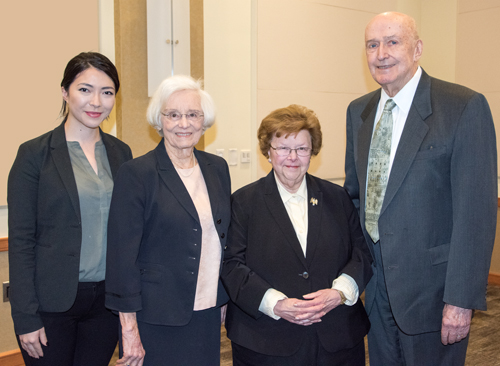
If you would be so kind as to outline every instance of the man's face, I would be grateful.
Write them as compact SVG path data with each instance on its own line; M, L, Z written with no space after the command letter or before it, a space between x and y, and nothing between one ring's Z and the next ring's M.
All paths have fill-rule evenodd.
M418 67L418 62L422 53L422 42L419 40L415 40L416 34L412 29L409 22L409 18L402 14L385 13L375 17L368 25L365 32L365 43L368 66L372 76L377 83L381 85L388 95L392 97L398 93L414 75Z

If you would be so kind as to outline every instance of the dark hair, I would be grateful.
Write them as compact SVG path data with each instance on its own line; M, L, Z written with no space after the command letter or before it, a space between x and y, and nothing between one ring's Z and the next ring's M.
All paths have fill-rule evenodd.
M312 150L311 155L314 156L318 154L322 146L322 134L319 121L314 111L303 106L293 104L284 108L276 109L263 119L258 131L258 136L259 146L262 154L267 158L271 146L271 142L274 136L279 138L283 135L287 137L292 134L296 134L303 130L307 130L311 134Z
M66 66L61 84L61 86L67 91L69 91L70 86L80 73L92 67L103 72L113 80L115 88L115 92L118 92L120 85L117 69L113 63L105 56L99 53L93 52L83 52L70 60ZM67 107L67 103L64 99L62 105L60 114L66 119L69 112Z

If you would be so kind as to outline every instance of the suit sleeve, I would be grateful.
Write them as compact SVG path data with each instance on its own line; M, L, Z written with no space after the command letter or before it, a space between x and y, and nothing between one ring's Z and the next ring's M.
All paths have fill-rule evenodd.
M259 310L260 303L266 292L271 286L247 266L245 257L248 243L249 215L249 206L233 195L232 198L232 210L231 223L228 232L228 236L227 249L225 250L224 263L222 273L222 280L231 299L235 304L248 314L256 319L264 315Z
M359 184L356 169L355 163L354 140L354 133L352 124L351 113L351 108L349 107L347 111L346 120L346 143L345 166L345 173L346 175L345 180L344 187L349 194L359 214L360 204L360 199Z
M140 176L127 162L119 169L115 183L111 203L108 224L108 234L106 266L106 308L122 312L136 312L142 309L140 271L136 264L142 237L144 224L145 194L144 186Z
M343 204L348 224L351 243L351 258L340 272L349 275L356 283L358 285L359 293L362 293L373 274L371 266L372 261L372 257L361 228L358 213L350 199L348 194L344 193Z
M451 159L451 181L453 212L453 230L451 240L443 302L464 308L486 310L486 290L488 275L496 228L497 202L497 156L495 131L491 113L486 99L481 94L474 94L467 104L458 123Z
M38 190L40 171L38 164L38 159L25 143L19 149L17 156L9 174L8 183L8 215L9 237L9 278L11 289L11 310L16 334L26 334L42 328L43 324L37 313L39 305L35 287L35 256L37 217Z

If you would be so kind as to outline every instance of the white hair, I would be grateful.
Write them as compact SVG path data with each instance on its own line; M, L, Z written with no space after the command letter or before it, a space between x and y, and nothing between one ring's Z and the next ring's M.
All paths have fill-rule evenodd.
M199 80L194 80L191 76L181 75L175 75L162 81L152 97L146 112L146 117L149 124L156 130L157 130L159 135L163 137L161 114L162 109L172 94L178 91L187 90L192 90L197 91L200 97L200 103L204 116L203 127L203 131L205 131L212 126L215 120L215 106L212 98L206 91L202 90L202 82Z

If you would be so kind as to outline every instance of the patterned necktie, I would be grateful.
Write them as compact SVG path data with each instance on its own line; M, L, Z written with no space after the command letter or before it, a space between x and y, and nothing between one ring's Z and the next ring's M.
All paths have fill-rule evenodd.
M378 220L385 195L389 175L389 171L393 125L392 110L397 104L390 98L386 103L381 117L376 126L371 142L368 163L368 177L365 214L365 228L375 243L379 240Z

